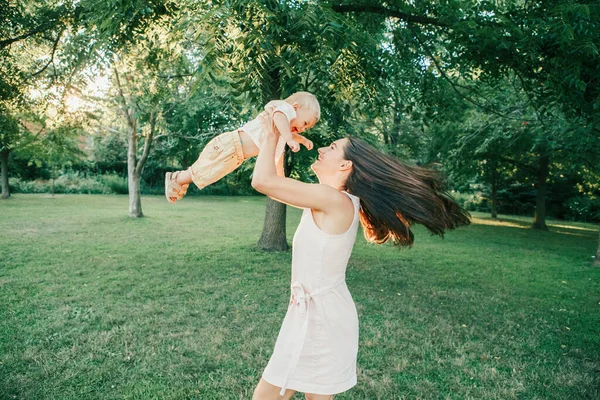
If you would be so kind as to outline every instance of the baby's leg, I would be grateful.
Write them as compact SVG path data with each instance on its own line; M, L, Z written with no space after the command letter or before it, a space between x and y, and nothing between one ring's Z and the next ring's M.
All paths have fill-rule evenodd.
M200 189L201 189L219 180L237 168L245 159L240 138L238 131L233 131L219 135L211 140L205 147L201 153L197 161L183 174L182 181L188 180L188 182L192 181Z
M245 132L239 129L239 135L242 145L243 154L245 159L258 155L259 149L250 136Z
M244 160L254 156L258 155L259 149L249 135L244 132L240 130L239 132L239 139L242 145L242 151ZM193 182L191 169L181 171L181 172L177 177L177 183L181 185ZM198 159L202 158L202 154L208 147L209 149L210 142L208 143ZM224 134L228 134L232 132L230 132Z
M188 170L184 170L180 172L177 177L176 182L181 185L188 184L192 182L192 177L191 172L188 168Z

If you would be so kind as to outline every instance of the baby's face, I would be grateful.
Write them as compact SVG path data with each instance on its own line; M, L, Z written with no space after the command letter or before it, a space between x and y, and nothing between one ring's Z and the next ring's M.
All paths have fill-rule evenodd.
M299 134L313 127L317 123L317 118L314 111L303 107L296 108L296 117L290 121L290 131L293 133L297 133Z

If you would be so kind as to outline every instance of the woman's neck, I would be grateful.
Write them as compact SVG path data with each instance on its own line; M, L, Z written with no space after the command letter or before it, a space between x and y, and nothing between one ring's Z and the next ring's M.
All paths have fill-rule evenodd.
M341 179L338 177L329 177L327 178L319 178L319 182L320 184L324 184L330 186L339 191L345 190L345 179Z

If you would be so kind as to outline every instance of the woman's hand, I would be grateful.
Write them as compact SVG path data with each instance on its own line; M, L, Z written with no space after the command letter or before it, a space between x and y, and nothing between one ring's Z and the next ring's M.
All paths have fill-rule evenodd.
M269 136L273 136L278 137L279 135L274 126L272 116L269 112L264 114L262 113L258 116L263 131L265 132L267 137Z

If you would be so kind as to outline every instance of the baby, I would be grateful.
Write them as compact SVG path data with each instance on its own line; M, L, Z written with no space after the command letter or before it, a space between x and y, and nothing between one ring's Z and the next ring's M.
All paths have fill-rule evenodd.
M307 92L298 92L283 100L275 100L268 103L257 117L236 130L220 134L214 138L205 146L196 162L188 170L165 173L165 195L170 203L174 203L185 195L188 187L191 182L201 189L217 181L239 167L244 160L258 154L265 137L265 133L262 128L261 121L267 118L271 119L275 128L281 135L277 144L275 157L278 173L283 174L283 155L286 143L295 153L299 150L301 144L310 150L313 146L312 142L300 134L304 131L313 127L318 121L320 117L320 106L315 96Z

